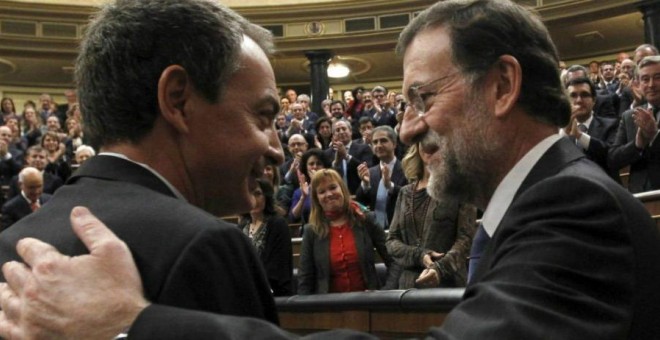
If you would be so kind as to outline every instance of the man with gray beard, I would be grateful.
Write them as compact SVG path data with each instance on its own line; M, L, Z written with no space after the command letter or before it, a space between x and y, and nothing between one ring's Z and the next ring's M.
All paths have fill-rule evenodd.
M444 339L655 339L660 333L660 289L660 233L642 204L556 132L569 121L570 107L557 72L557 51L540 19L521 6L509 0L442 0L417 16L402 32L397 50L403 56L404 74L403 91L409 100L400 135L405 143L420 141L425 153L433 154L429 191L435 196L453 195L486 210L472 249L473 274L461 302L449 314L441 327L432 329L430 337ZM78 211L73 228L88 225L90 232L82 238L92 249L91 255L69 259L36 240L21 243L28 265L50 269L45 273L11 264L11 288L1 287L0 336L20 336L22 332L46 329L56 335L72 337L93 329L131 321L131 332L152 326L151 338L286 338L292 336L262 321L176 309L144 308L133 279L133 286L111 282L117 271L132 279L130 256L119 241L89 215ZM63 306L85 303L90 309L77 316ZM103 250L112 246L119 265L103 267L113 259ZM67 282L86 282L65 294L59 294ZM322 333L314 337L337 339L348 334ZM101 294L109 290L127 293L110 297ZM29 287L30 299L26 299L23 286Z

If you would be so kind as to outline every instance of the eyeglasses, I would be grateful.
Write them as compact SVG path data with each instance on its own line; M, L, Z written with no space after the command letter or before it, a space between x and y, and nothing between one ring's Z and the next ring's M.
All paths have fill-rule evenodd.
M450 74L423 84L410 86L408 92L409 106L416 110L419 115L425 114L427 110L426 105L427 101L431 98L439 94L441 90L440 88L433 91L424 93L420 93L420 89L422 89L439 83L444 80L453 76L459 72L454 72Z
M593 97L593 95L589 92L583 91L585 92L571 92L569 95L571 99L577 99L578 97L582 99L592 99Z

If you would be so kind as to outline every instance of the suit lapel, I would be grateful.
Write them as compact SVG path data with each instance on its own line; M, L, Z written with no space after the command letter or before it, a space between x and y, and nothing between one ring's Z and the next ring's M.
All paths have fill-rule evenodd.
M141 166L118 157L100 155L91 158L81 166L67 182L67 184L72 184L81 178L88 177L106 180L133 183L172 197L176 197L163 181L154 175L153 173Z

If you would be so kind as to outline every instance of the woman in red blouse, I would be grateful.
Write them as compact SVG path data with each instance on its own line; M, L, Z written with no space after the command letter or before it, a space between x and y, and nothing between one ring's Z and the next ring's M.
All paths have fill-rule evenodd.
M382 227L376 223L374 215L350 199L350 194L346 185L336 171L329 169L316 171L311 181L313 190L310 223L305 226L300 261L298 294L309 294L358 291L379 289L380 285L374 263L374 247L389 268L391 261L385 246L385 235Z

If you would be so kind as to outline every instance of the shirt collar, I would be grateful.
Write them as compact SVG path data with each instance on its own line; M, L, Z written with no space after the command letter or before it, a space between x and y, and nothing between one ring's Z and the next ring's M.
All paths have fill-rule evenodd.
M488 235L492 237L513 200L514 197L520 186L531 170L538 161L546 152L549 148L561 138L558 134L553 134L540 142L529 151L524 157L520 159L499 184L494 193L483 215L482 223Z
M21 190L21 194L24 199L31 205L31 204L35 203L39 204L39 200L38 198L36 202L32 202L26 195L23 190Z
M155 176L161 180L174 194L177 198L182 200L187 201L183 195L166 179L155 170L146 164L140 163L130 159L125 155L120 153L110 152L102 152L97 155L110 156L120 158L140 166L151 172Z
M397 160L396 156L394 156L392 160L388 163L384 164L389 168L391 174L391 172ZM381 168L382 168L383 161L380 162Z

